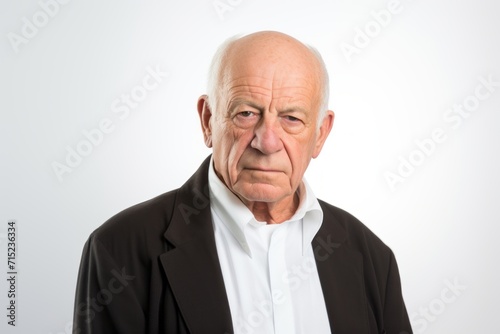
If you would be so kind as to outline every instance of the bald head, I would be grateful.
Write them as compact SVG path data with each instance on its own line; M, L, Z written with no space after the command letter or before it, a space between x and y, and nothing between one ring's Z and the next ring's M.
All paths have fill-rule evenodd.
M291 36L279 32L269 31L263 31L240 37L242 38L233 37L225 41L219 48L213 58L209 74L207 92L212 109L216 111L225 106L219 106L222 96L226 92L227 84L238 75L244 75L240 69L246 69L247 73L253 76L272 77L279 82L285 79L283 75L292 76L296 73L298 77L308 77L314 79L306 84L314 85L313 90L317 92L318 127L328 108L329 87L328 76L325 66L320 54L314 49L304 44Z
M264 66L268 64L273 66L280 65L288 65L308 66L311 71L320 72L320 64L309 48L297 40L289 36L282 33L265 31L248 35L236 40L229 44L226 50L226 65L236 61L238 63L251 61L256 62L260 62L260 66Z

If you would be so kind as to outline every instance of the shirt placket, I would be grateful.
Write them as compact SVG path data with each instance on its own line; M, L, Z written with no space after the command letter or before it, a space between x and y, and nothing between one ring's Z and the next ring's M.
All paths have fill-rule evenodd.
M287 271L286 258L285 259L286 251L286 244L285 242L287 230L287 226L282 226L272 234L268 255L268 260L270 279L270 285L273 304L273 317L275 334L294 334L295 332L294 320L291 293L289 285L284 282L283 277Z

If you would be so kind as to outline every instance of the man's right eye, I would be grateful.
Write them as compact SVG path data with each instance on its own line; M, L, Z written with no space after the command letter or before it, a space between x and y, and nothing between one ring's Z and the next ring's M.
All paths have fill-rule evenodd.
M253 111L244 110L236 113L233 119L233 121L236 125L237 126L243 128L248 128L254 125L258 122L259 118L259 112Z
M243 111L239 113L239 115L245 117L249 117L253 115L254 115L254 113L250 111Z

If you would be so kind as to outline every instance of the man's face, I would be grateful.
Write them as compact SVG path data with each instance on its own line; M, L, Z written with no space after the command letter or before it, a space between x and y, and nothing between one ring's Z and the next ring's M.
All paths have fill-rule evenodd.
M287 62L264 59L257 57L246 59L235 54L234 59L229 65L221 89L217 110L206 110L209 135L205 130L207 145L213 146L213 159L216 172L230 190L245 202L277 202L292 197L300 183L311 158L318 155L331 127L331 124L317 128L317 122L320 93L316 68L307 62L291 59ZM201 107L209 108L206 103Z

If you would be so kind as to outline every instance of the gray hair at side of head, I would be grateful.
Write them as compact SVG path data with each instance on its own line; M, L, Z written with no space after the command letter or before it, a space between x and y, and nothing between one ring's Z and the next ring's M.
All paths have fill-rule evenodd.
M329 83L329 75L327 70L326 65L319 51L315 48L311 46L306 44L306 45L316 58L320 66L320 76L319 80L321 81L321 91L320 100L321 98L319 109L318 111L317 128L319 128L328 111L329 97L330 90Z
M217 49L213 57L209 68L207 84L207 93L209 106L214 114L217 109L220 96L219 91L222 79L222 65L223 65L229 49L232 44L240 38L244 36L240 34L239 35L235 35L225 40ZM318 112L317 127L318 129L320 127L322 122L328 111L329 95L329 75L324 61L321 55L317 49L309 45L305 44L311 52L314 55L320 66L320 78L319 78L322 89L320 97L321 100Z
M207 88L208 103L213 113L215 114L217 109L220 96L219 92L221 84L222 78L222 67L224 62L227 55L227 52L232 44L241 37L240 33L239 35L235 35L227 39L219 46L214 55L211 62L208 73Z

